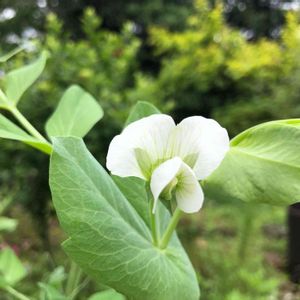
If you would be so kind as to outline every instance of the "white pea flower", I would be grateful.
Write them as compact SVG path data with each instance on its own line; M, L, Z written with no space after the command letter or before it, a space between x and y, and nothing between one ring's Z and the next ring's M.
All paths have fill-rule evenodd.
M162 114L156 114L141 119L132 123L125 128L121 134L114 137L109 147L107 158L107 168L115 175L122 177L135 176L150 182L150 186L154 199L153 214L159 198L170 199L174 195L178 206L181 210L187 213L191 213L199 211L203 205L204 195L199 182L209 176L220 164L229 148L229 139L227 131L223 128L214 120L198 116L189 117L183 120L177 125L170 116Z

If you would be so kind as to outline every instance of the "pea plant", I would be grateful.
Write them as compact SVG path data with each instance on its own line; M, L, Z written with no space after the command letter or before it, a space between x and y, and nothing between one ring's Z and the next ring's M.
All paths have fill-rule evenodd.
M68 237L61 246L74 263L68 275L68 286L65 299L72 299L80 282L80 270L98 282L115 290L109 299L182 300L200 299L200 289L195 271L175 231L181 215L199 212L205 199L211 198L220 201L232 200L249 202L255 205L262 203L281 205L291 204L300 199L300 119L282 120L264 123L246 130L230 141L226 130L213 120L198 116L193 116L185 119L176 125L170 116L163 114L151 104L141 101L133 107L122 132L112 139L107 155L106 168L100 165L87 149L82 139L103 116L103 112L97 101L79 86L72 86L66 91L54 112L45 124L47 138L37 131L18 109L18 103L22 95L40 75L46 63L47 56L44 52L38 60L29 65L7 73L4 77L0 94L0 107L13 115L20 125L14 123L0 114L0 137L20 141L50 156L49 179L53 202L62 228ZM0 287L13 293L11 284L3 272Z

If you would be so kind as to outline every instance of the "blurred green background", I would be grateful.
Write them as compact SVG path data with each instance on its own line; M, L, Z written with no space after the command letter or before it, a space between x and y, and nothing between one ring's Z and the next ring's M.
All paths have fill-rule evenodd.
M73 0L0 0L0 55L24 43L27 48L8 62L0 65L0 75L36 58L42 50L47 49L51 55L41 79L24 95L20 108L36 127L43 132L43 124L58 102L64 90L72 84L78 84L98 99L105 112L105 117L92 131L86 139L89 148L98 160L104 164L108 145L113 136L120 131L133 104L140 100L149 101L179 121L186 116L201 115L214 118L226 128L232 137L250 126L269 120L300 117L300 1L260 0L194 0L127 0ZM200 213L184 220L180 230L180 234L197 270L202 291L202 299L214 300L275 299L300 299L297 287L289 282L285 273L286 257L285 209L265 206L253 207L229 202L225 198L223 203L208 202ZM19 219L17 231L2 237L2 244L8 243L17 247L21 257L27 262L30 275L21 288L28 293L35 293L36 283L46 277L57 264L66 265L64 255L58 244L64 238L59 229L51 203L48 185L48 158L20 144L1 140L0 163L0 201L11 199L5 214ZM81 297L86 300L87 291L98 290L91 282Z

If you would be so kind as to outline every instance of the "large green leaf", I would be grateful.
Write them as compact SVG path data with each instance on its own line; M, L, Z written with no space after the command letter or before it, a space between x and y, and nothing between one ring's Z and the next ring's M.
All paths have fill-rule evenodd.
M46 130L49 136L69 136L84 137L93 126L102 118L103 114L103 110L97 102L93 97L93 96L83 90L81 87L74 85L69 88L64 94L57 108L53 114L49 119L46 125Z
M45 66L47 57L47 53L43 52L39 58L34 62L28 65L12 71L7 74L4 78L5 88L5 93L9 101L16 105L25 91L35 82L42 72Z
M13 250L9 248L5 248L0 251L0 276L1 286L9 285L12 286L14 285L25 277L26 273L25 267L24 267L19 259L15 254Z
M50 171L50 183L54 204L61 224L69 238L63 245L68 255L96 280L113 288L130 299L154 299L169 300L177 299L188 300L199 299L199 289L194 271L186 254L175 234L168 248L161 250L153 246L149 229L140 216L120 191L112 179L87 150L83 142L77 138L55 138L54 143L54 151L51 158Z
M291 120L275 121L262 124L249 129L239 135L231 141L231 147L220 167L203 183L206 195L209 197L225 201L229 199L280 205L288 205L300 200L300 119Z
M131 123L145 117L155 114L159 114L160 112L155 106L150 103L141 101L139 101L132 109L125 123L125 127Z
M17 126L7 118L0 114L0 138L10 139L20 141L25 143L46 153L50 153L51 151L51 146L48 144L41 142L28 134L23 130Z

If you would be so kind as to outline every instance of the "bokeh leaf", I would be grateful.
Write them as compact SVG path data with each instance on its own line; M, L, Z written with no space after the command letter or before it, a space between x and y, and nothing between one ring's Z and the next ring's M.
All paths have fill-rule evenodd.
M103 114L103 110L97 102L93 97L93 96L86 92L79 86L73 85L65 92L62 98L59 103L57 108L53 114L47 122L46 127L47 134L50 136L67 136L84 137L95 124L102 118Z
M269 122L250 128L239 135L231 141L231 147L220 167L206 180L202 183L208 197L217 199L221 201L226 201L226 199L239 200L250 202L265 203L279 205L288 205L300 200L300 119L293 120L286 120Z
M168 248L162 251L152 245L150 232L143 220L120 191L107 173L90 154L81 139L76 138L54 138L54 151L51 158L50 169L50 184L54 204L61 224L69 239L64 242L63 246L68 255L87 273L97 281L107 285L131 299L160 299L171 300L175 299L190 300L199 299L199 289L195 273L185 252L175 234Z
M125 127L131 123L145 117L155 114L159 114L160 112L155 106L150 103L142 101L139 101L132 109L125 123Z
M51 146L48 144L42 142L31 136L8 119L2 115L0 113L0 138L9 139L20 141L25 143L46 153L50 153L51 151Z
M41 290L40 295L40 299L45 300L68 300L71 299L65 296L57 289L49 284L44 283L40 283L38 284Z
M45 66L47 58L47 52L42 52L39 58L34 62L28 65L12 71L6 74L4 78L5 93L9 101L16 105L19 101L24 92L34 83L41 74Z
M15 219L10 218L2 216L0 218L0 231L6 231L10 232L15 230L18 224L18 221Z
M16 47L16 48L9 52L4 55L3 54L0 58L0 63L3 63L7 61L14 56L23 50L24 50L24 45L22 46Z
M22 263L11 248L5 248L0 251L0 272L1 284L3 287L3 283L12 286L14 285L24 278L26 274L26 270Z
M126 298L122 295L111 289L110 290L102 291L104 292L99 292L89 297L88 300L126 300Z

